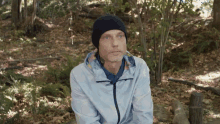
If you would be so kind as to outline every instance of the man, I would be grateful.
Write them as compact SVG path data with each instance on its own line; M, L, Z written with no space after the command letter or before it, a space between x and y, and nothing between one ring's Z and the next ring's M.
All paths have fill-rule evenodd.
M131 55L127 50L126 46L127 40L126 29L124 24L121 19L116 16L108 14L98 18L95 22L93 26L92 39L93 45L97 48L94 52L89 53L83 63L77 66L72 70L70 75L71 95L72 98L71 105L76 117L77 124L153 124L153 101L152 103L149 75L149 69L144 60L140 58Z

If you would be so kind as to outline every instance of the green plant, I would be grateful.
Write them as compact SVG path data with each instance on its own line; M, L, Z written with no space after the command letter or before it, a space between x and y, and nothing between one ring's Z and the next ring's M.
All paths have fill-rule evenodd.
M103 9L105 13L111 13L116 14L116 12L122 12L123 13L128 6L129 8L129 3L128 2L124 3L123 4L123 0L111 0L111 3L109 0L105 0L106 4L106 5Z
M6 78L7 78L11 81L15 83L19 81L19 82L23 83L26 82L30 82L31 80L31 79L20 74L16 74L13 70L10 70L8 71L4 74Z
M14 36L19 37L24 35L25 33L25 31L23 30L15 30L14 32Z
M51 18L58 17L62 17L66 15L69 11L76 12L78 6L77 5L77 0L67 0L69 1L63 0L54 0L50 1L46 0L42 0L41 3L43 3L39 5L40 10L41 10L39 14L37 13L38 16L42 18L46 18L50 17ZM90 0L86 0L84 1L80 1L80 6L85 4L85 3Z
M66 111L61 109L57 109L57 107L56 106L52 106L52 107L48 105L43 102L40 102L38 109L38 110L37 114L41 114L47 116L47 115L51 116L55 116L55 113L57 116L58 112L60 114L65 114Z
M45 87L44 85L40 91L41 96L46 96L48 95L56 97L63 97L63 98L70 94L70 88L59 83L53 84L49 83L51 84L47 84Z
M1 112L0 117L0 123L2 123L7 120L7 116L6 115L13 106L14 106L12 100L11 100L6 97L5 96L2 91L1 93L0 91L0 114ZM4 87L4 90L2 87L1 91L2 89L4 91L6 87Z
M32 102L31 108L33 116L35 116L36 112L36 109L37 97L39 97L39 94L37 94L37 85L35 81L31 84L33 84L33 90L31 92L31 98L33 99L31 99L33 103Z
M45 115L47 113L50 108L50 106L47 106L44 104L45 103L41 101L38 108L37 114L40 114Z
M81 56L80 56L74 60L70 57L70 56L66 55L65 54L67 61L66 63L62 63L60 67L52 67L49 63L48 66L48 70L45 75L45 78L49 80L50 80L50 82L56 83L60 83L68 87L70 87L69 80L70 73L73 68L79 64L81 60Z
M218 49L220 41L220 35L219 31L214 28L213 29L204 31L198 34L194 35L195 39L196 37L197 43L192 47L192 51L198 53L198 54L203 53L214 50L214 49Z
M20 118L20 113L16 113L12 118L6 119L8 120L4 123L7 124L12 124L17 123L17 122Z

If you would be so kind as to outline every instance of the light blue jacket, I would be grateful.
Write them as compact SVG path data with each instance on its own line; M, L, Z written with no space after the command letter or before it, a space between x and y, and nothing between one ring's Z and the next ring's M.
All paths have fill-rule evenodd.
M71 96L72 97L71 106L75 114L77 124L117 124L118 120L118 116L114 101L113 94L113 86L107 78L103 70L100 65L95 56L97 49L88 54L86 58L83 63L73 68L70 74ZM149 75L149 69L145 61L142 59L134 56L127 51L124 56L125 60L125 66L124 71L122 75L118 80L116 84L116 90L117 104L119 109L120 115L120 120L119 124L153 124L153 104L151 96L150 82Z

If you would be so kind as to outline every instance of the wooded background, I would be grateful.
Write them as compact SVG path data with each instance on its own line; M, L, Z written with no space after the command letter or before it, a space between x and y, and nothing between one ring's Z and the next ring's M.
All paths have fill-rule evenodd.
M53 0L49 1L45 0L0 0L0 45L1 43L0 56L0 83L1 89L0 98L1 116L0 123L32 123L36 122L43 123L62 123L66 122L73 123L74 115L70 107L70 96L69 75L72 68L83 62L87 53L95 49L91 41L91 34L93 23L99 16L107 13L119 16L125 22L128 34L127 49L134 55L143 58L150 69L151 86L155 104L162 100L167 101L166 106L166 111L163 106L155 107L154 122L178 123L183 122L177 115L179 112L184 115L188 112L181 111L177 111L175 107L181 106L181 99L183 104L188 105L189 101L184 102L183 98L191 99L188 86L196 88L196 91L204 93L205 96L211 93L217 98L220 94L219 52L220 36L220 0L211 0L203 1L200 7L196 6L197 0L94 0ZM203 114L205 118L197 118L207 124L211 114L211 109L207 108ZM51 102L57 102L61 108L57 107L49 108L47 102L40 102L42 99ZM200 80L205 74L215 76L211 81L204 81ZM184 118L195 121L197 119L192 119L193 112L189 112L191 114ZM216 109L215 117L219 118L220 109ZM204 11L212 10L208 16L204 17ZM177 86L185 87L180 91L177 87L173 92L173 86ZM165 112L161 115L160 109L174 114L169 115ZM207 103L207 99L198 98L199 101ZM220 107L218 103L213 105L212 109ZM155 94L168 94L168 96L159 96ZM179 97L180 93L184 93L186 97ZM29 91L22 87L30 87ZM201 108L207 107L204 103ZM192 107L186 109L192 111ZM24 115L26 111L27 120ZM210 102L215 98L210 98ZM172 118L171 120L166 118Z

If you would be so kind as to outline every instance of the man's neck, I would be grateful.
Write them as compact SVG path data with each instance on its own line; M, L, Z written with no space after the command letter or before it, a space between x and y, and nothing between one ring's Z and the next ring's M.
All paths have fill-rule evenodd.
M100 60L102 64L103 64L105 69L107 69L107 70L115 75L117 74L119 70L122 63L122 61L114 62L108 62L103 59L100 57Z
M122 61L117 61L119 62L113 62L115 63L110 62L106 62L105 61L104 66L107 70L115 75L117 74L119 70L122 63Z

